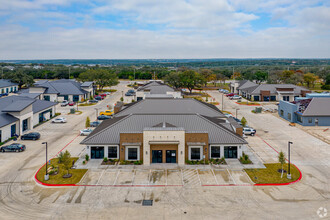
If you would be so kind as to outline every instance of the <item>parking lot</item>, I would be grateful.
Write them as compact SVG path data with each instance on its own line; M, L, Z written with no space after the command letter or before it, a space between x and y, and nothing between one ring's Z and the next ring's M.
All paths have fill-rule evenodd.
M134 169L118 169L114 168L106 169L90 169L83 178L78 185L101 186L177 186L193 187L202 186L215 186L238 185L249 185L253 184L249 177L244 171L240 170L217 169L211 168L205 169Z

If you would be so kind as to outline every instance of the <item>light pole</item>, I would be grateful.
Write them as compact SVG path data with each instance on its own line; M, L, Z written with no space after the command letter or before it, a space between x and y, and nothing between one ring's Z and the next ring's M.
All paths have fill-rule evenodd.
M96 111L96 120L98 116L98 108L94 108Z
M222 112L224 108L224 93L222 93Z
M48 169L48 160L47 156L48 152L48 146L47 142L43 142L41 143L46 145L46 173L44 177L45 182L46 181L49 180Z
M238 118L238 112L239 108L236 108L236 118Z
M293 144L293 142L289 141L288 144L288 163L289 161L288 166L288 171L287 178L290 179L291 179L290 166L290 144Z

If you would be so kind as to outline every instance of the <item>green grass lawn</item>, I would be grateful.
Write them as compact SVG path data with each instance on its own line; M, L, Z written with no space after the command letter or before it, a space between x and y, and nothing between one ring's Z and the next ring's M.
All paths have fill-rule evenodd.
M241 102L237 102L238 104L251 105L261 105L259 103L253 102L248 102L245 101Z
M37 174L37 179L41 182L49 184L74 184L78 183L87 171L87 169L70 169L69 172L73 176L70 178L63 178L62 176L68 172L64 169L64 168L63 164L59 164L57 158L55 158L51 160L51 165L54 165L56 168L58 165L59 169L59 173L56 175L49 175L49 179L48 181L44 181L44 177L46 169L46 166L43 166ZM72 157L71 160L71 164L73 160L77 161L78 159L78 157Z
M292 182L298 179L300 175L299 171L298 170L295 166L291 165L290 168L292 178L291 180L287 179L287 173L283 173L283 178L281 178L281 173L277 170L282 168L280 163L273 163L271 164L263 164L267 167L264 169L245 169L246 172L254 183L260 184L273 183L287 183ZM287 162L284 166L284 170L288 170L288 165Z
M79 106L92 106L97 104L95 103L81 103L83 104L79 104Z

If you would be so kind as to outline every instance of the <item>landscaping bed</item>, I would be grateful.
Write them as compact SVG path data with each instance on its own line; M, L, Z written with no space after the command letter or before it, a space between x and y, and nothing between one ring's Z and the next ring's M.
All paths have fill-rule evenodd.
M142 160L138 161L131 161L123 160L119 162L119 165L142 165L143 163L143 161Z
M77 184L81 179L87 171L87 169L70 169L68 174L72 174L72 177L68 178L63 178L64 175L68 173L66 169L65 171L64 164L60 163L58 163L59 158L53 158L55 159L51 159L50 165L48 165L48 169L49 168L53 166L54 168L52 173L52 169L49 169L49 180L47 181L44 180L44 176L46 173L46 166L44 165L38 172L36 176L38 180L39 181L43 183L50 184ZM76 161L80 158L75 157L71 157L73 158L70 158L70 162Z
M104 158L101 164L102 165L115 165L120 161L117 159L110 159Z
M97 104L95 103L81 103L83 104L79 104L79 106L92 106Z
M291 164L290 169L292 179L287 179L287 173L283 173L283 178L281 178L281 172L278 171L280 171L282 167L280 163L273 163L271 164L263 164L267 167L266 168L256 169L245 169L246 172L249 176L252 181L257 184L269 184L288 183L293 182L299 179L300 175L299 171L295 166ZM283 165L283 170L288 171L288 164Z
M255 102L236 102L237 104L242 105L249 105L256 106L260 106L260 104Z

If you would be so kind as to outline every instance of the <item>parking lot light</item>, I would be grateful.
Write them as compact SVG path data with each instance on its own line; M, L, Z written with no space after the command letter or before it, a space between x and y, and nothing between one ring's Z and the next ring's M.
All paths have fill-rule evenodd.
M291 179L290 166L290 145L294 143L290 141L288 143L288 171L287 178L290 179Z
M47 167L48 163L47 165L48 161L47 154L48 149L48 145L47 142L43 142L41 143L46 145L46 173L44 177L45 182L46 181L49 180L48 169L48 165Z

